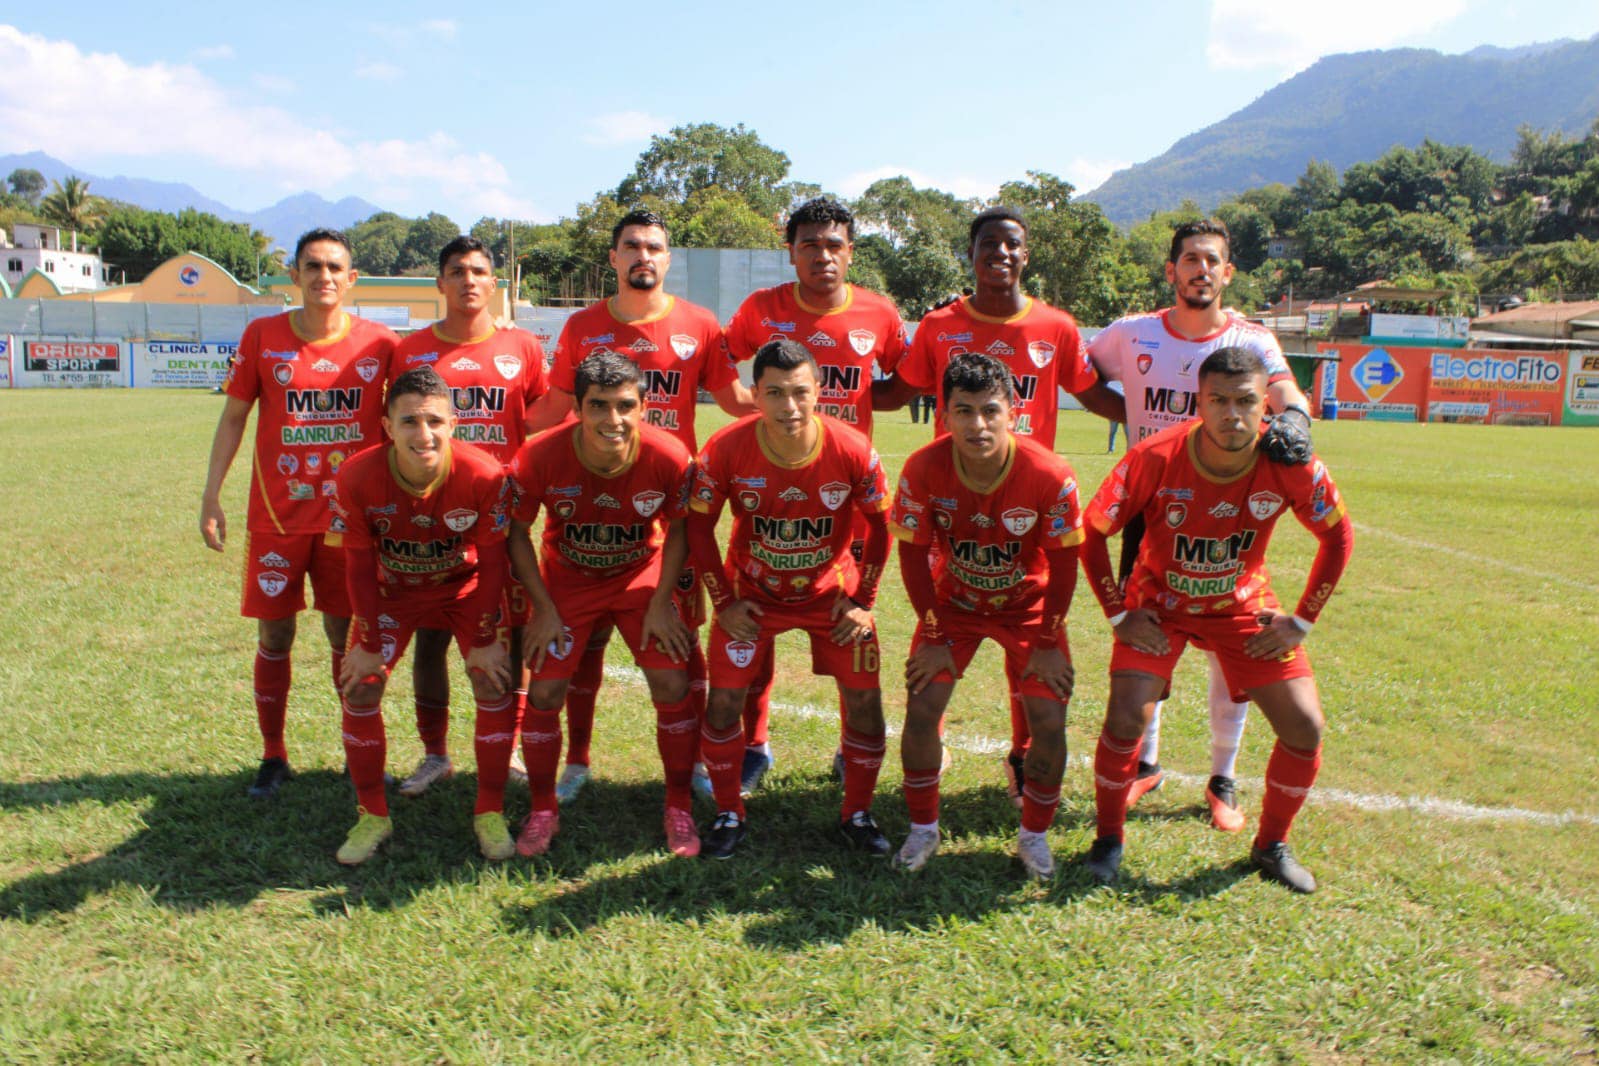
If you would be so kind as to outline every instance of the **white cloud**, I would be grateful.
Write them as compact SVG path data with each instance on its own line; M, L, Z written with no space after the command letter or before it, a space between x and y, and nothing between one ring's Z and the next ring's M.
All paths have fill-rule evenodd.
M858 197L865 189L878 180L900 176L907 177L917 188L932 188L951 193L960 198L992 198L1003 181L960 175L935 176L910 168L887 165L849 174L838 182L838 192L848 198Z
M455 21L450 19L435 19L425 21L420 25L424 33L449 39L453 39L457 32L457 25Z
M588 144L599 146L620 146L647 142L653 136L666 133L671 127L670 120L639 111L624 111L598 115L590 121L590 131L581 138Z
M226 60L234 58L235 52L231 45L224 43L215 45L205 46L196 49L193 54L197 60Z
M46 39L0 23L0 68L9 74L0 84L0 142L76 160L113 156L191 159L250 175L288 189L307 189L329 196L384 187L392 201L450 207L456 211L536 217L533 206L515 195L509 173L492 154L465 151L445 133L436 132L421 140L361 140L339 130L311 127L281 108L240 101L191 65L135 65L113 53L82 53L73 42ZM31 86L50 84L49 94L33 92Z
M1062 168L1062 177L1073 185L1079 195L1095 189L1107 179L1113 172L1132 165L1132 161L1077 157L1067 161Z
M1288 3L1283 0L1213 0L1206 57L1214 69L1264 68L1296 73L1327 54L1393 47L1458 18L1466 9L1465 0L1347 0L1339 4Z
M368 80L388 82L398 80L402 73L401 69L397 65L380 61L363 63L354 69L354 73L357 77Z

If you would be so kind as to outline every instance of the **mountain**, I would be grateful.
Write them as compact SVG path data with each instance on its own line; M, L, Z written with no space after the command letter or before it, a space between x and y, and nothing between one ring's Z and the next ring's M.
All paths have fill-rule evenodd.
M1509 160L1520 124L1580 137L1599 115L1599 36L1580 42L1567 41L1509 49L1483 47L1461 56L1417 48L1327 56L1225 119L1179 140L1161 156L1119 171L1083 198L1100 204L1110 219L1125 226L1191 198L1207 209L1244 190L1271 182L1294 183L1312 158L1329 162L1341 170L1354 163L1375 159L1395 145L1417 146L1425 139L1469 146L1501 162Z
M291 250L298 235L315 226L348 227L383 209L357 197L347 197L333 203L313 193L296 194L258 211L246 212L205 196L190 185L121 176L109 177L97 176L39 151L0 156L0 180L17 168L37 169L48 181L60 181L73 174L89 182L92 194L155 210L175 213L189 207L215 215L227 221L245 223L269 235L275 244Z

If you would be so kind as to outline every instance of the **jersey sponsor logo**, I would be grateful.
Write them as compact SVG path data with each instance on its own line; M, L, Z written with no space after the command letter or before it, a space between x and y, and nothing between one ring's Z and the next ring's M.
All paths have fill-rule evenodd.
M316 372L325 373L337 373L340 369L339 365L328 358L321 358L312 365L311 369Z
M463 532L475 524L478 517L478 512L467 509L460 508L447 512L444 516L444 521L447 527L456 532Z
M987 515L977 511L970 516L970 521L980 528L990 528L994 526L994 520Z
M823 544L833 535L834 521L831 516L787 518L780 518L758 515L753 518L753 532L755 536L773 546L785 548L814 548Z
M322 456L320 452L313 452L306 455L304 459L305 468L308 473L314 475L318 473L322 465Z
M694 497L703 502L709 503L714 499L716 491L711 485L699 485L694 492Z
M363 381L370 383L375 380L382 368L380 362L375 358L368 357L359 360L354 364L354 368Z
M685 361L692 358L698 349L698 342L694 337L683 334L673 334L670 338L671 347L679 359Z
M1236 518L1240 512L1236 505L1224 500L1217 502L1207 513L1214 518L1223 519Z
M760 505L760 496L757 492L750 490L743 490L738 493L738 498L742 506L748 511L753 511Z
M822 502L831 510L836 511L849 499L850 489L847 484L835 481L823 485L818 491Z
M494 366L503 378L513 382L522 370L522 360L513 354L503 353L493 356Z
M566 497L576 497L581 495L581 486L575 485L567 486L551 487L547 489L548 494Z
M1168 526L1175 529L1182 525L1187 515L1187 507L1185 503L1174 502L1167 505L1165 512L1165 519Z
M560 499L555 502L553 509L557 516L563 519L570 518L573 513L575 513L576 506L574 501L570 499Z
M640 336L623 349L638 355L653 353L659 351L659 347L647 338Z
M336 475L345 457L345 452L338 450L328 453L327 460L328 468L331 473ZM392 504L390 508L392 512Z
M330 520L329 528L328 532L334 534L342 534L348 531L344 518L341 514L335 513Z
M286 453L279 453L276 462L276 467L279 473L285 477L293 475L298 471L299 461L296 456Z
M611 509L620 509L622 506L619 501L607 493L603 493L594 499L595 506Z
M876 337L873 332L863 329L856 329L848 332L848 339L852 348L861 356L868 356L876 346Z
M753 661L756 651L756 645L749 641L733 641L726 646L726 653L729 660L736 667L740 669L746 668Z
M1236 573L1240 556L1252 547L1256 534L1255 530L1245 529L1223 537L1191 537L1178 533L1173 544L1173 558L1187 571L1195 573Z
M646 391L646 401L653 403L666 402L676 398L680 392L682 374L678 371L665 371L654 369L644 369L642 374Z
M1146 387L1144 391L1144 403L1146 411L1152 414L1164 414L1180 418L1188 418L1197 415L1197 394L1191 391L1180 389Z
M837 342L831 337L821 330L817 330L805 339L805 343L808 347L823 348L837 348Z
M422 528L428 528L434 525L434 520L430 515L422 514L412 515L410 521L415 525Z
M334 497L336 494L336 482L332 480L324 480L321 484L321 495L324 497Z
M765 488L768 480L763 476L759 477L734 477L730 480L732 484L748 488Z
M276 569L286 569L291 565L289 560L275 552L269 552L266 554L258 557L258 563L263 566Z
M784 490L779 495L779 499L788 502L798 502L808 499L807 494L796 486L790 486Z
M1010 356L1015 354L1015 348L1001 339L995 339L984 351L986 354L998 357Z
M971 343L973 340L973 334L970 330L958 332L940 332L936 340L955 343Z
M287 413L302 421L324 421L346 418L359 413L364 389L357 387L338 387L323 389L292 389L285 392L285 408Z
M579 343L582 346L610 344L615 342L615 334L614 333L606 333L590 337L582 337Z
M1027 349L1029 357L1035 366L1041 369L1049 365L1054 357L1056 350L1055 345L1045 341L1034 341L1029 343Z
M861 368L857 366L842 367L836 366L819 366L819 388L822 396L835 395L853 396L859 392L861 384Z
M665 493L654 490L648 490L637 493L633 498L634 508L639 515L648 518L655 514L665 499Z
M279 361L298 361L299 353L297 350L264 350L261 355L262 360Z
M424 364L436 362L440 354L436 351L429 352L413 353L407 356L405 361L407 366L419 364Z
M1136 358L1135 363L1139 373L1146 376L1152 366L1153 360L1152 356L1147 353L1139 353Z
M471 418L490 418L505 410L507 390L501 386L491 386L474 385L462 387L452 387L449 392L458 417Z
M1285 500L1277 494L1267 491L1262 491L1249 496L1248 503L1250 512L1257 520L1266 520L1278 512Z
M269 597L276 597L282 593L287 586L288 580L286 575L277 571L265 571L257 576L257 583L261 590Z
M469 357L465 356L461 356L451 364L451 368L455 370L476 372L482 369L481 365Z
M1003 512L1000 517L1007 530L1018 536L1027 533L1035 524L1037 520L1037 512L1029 509L1017 507Z
M1193 501L1193 490L1189 488L1175 488L1163 487L1157 491L1157 498L1168 498L1187 501ZM1125 466L1117 468L1119 474L1125 474Z
M773 320L768 317L763 317L761 321L761 327L778 331L780 333L791 333L796 331L797 327L796 323L792 321L782 322Z
M384 536L378 542L387 569L397 572L434 573L450 569L459 561L462 537L458 533L442 539L420 541Z
M296 501L303 501L315 498L316 491L314 485L291 478L286 483L289 499Z
M287 363L280 363L272 367L272 375L279 385L286 386L292 381L293 375L293 366Z

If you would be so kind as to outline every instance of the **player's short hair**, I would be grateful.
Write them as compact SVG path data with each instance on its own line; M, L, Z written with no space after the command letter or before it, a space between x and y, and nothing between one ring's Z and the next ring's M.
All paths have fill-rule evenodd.
M802 225L835 223L846 228L849 240L853 241L855 233L854 215L846 205L832 197L820 196L807 201L794 209L787 220L785 242L791 246L796 238L798 227Z
M642 373L635 363L611 351L601 351L590 355L581 361L575 369L574 396L578 403L582 402L589 389L610 389L631 385L637 388L641 401L645 393Z
M1227 249L1227 256L1230 261L1230 234L1224 222L1216 218L1192 220L1181 224L1174 231L1169 250L1169 262L1176 263L1181 255L1183 243L1190 237L1201 236L1215 236L1220 237Z
M819 378L819 373L814 356L804 345L789 339L783 338L769 341L760 347L755 353L752 364L752 381L759 382L765 370L791 371L807 363Z
M1026 234L1027 226L1025 219L1019 210L1007 206L998 205L988 208L977 214L970 222L968 248L975 244L979 232L983 226L993 222L1008 221L1016 223Z
M1268 375L1268 368L1258 353L1250 349L1238 346L1229 346L1215 349L1202 363L1198 372L1198 380L1202 383L1208 376Z
M951 358L945 369L941 384L943 402L947 405L953 391L959 390L977 395L996 392L1003 396L1008 404L1015 405L1014 380L1009 369L998 358L979 352L964 352Z
M660 228L669 235L668 227L664 218L659 214L651 210L642 208L635 208L624 215L614 226L612 232L612 248L616 246L622 232L627 226L651 226Z
M449 387L442 377L430 366L422 366L402 373L389 387L385 408L391 411L397 399L405 395L433 396L442 397L449 401L451 395Z
M451 259L473 253L482 253L488 260L492 269L495 265L495 258L491 248L483 241L466 233L457 236L443 246L438 255L438 272L442 276Z
M311 243L327 241L341 244L353 261L353 247L349 238L342 230L320 227L305 232L298 239L295 246L292 263L297 267L304 249Z

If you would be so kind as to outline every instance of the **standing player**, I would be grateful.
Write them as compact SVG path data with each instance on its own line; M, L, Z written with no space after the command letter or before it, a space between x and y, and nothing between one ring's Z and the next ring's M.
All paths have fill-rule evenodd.
M991 356L969 353L953 357L942 375L941 402L946 433L912 454L902 471L890 526L899 541L900 572L919 621L906 667L907 706L902 748L905 793L912 828L895 862L908 870L919 870L939 847L939 784L942 762L940 726L956 682L984 638L994 639L1005 651L1008 676L1017 678L1032 737L1024 762L1018 856L1030 875L1044 879L1055 870L1045 834L1058 807L1066 757L1065 720L1074 678L1065 628L1082 537L1075 476L1070 466L1048 449L1010 432L1014 419L1011 371ZM930 566L929 548L937 543L936 564Z
M675 435L693 455L698 448L695 426L697 394L703 388L730 414L747 415L755 409L728 356L721 328L712 312L666 293L662 286L671 261L666 222L651 210L633 210L615 224L609 261L618 278L618 293L579 312L566 321L558 340L550 377L554 399L551 411L571 403L577 366L590 355L613 351L640 366L646 389L646 421ZM598 688L603 674L604 650L610 636L609 626L595 629L572 677L566 699L569 750L557 792L563 804L574 799L589 776L589 750ZM686 568L679 582L679 604L686 623L695 630L706 620L692 565ZM688 669L699 699L704 690L705 664L697 643Z
M492 303L497 286L492 253L483 241L463 234L447 243L439 253L436 286L445 299L446 317L400 341L391 370L391 380L412 369L430 365L449 386L456 416L455 439L476 445L507 464L525 439L535 403L547 393L543 350L534 336L522 329L496 327ZM415 797L454 771L446 749L449 718L448 631L425 629L418 631L412 666L417 729L425 754L413 773L399 784L401 794ZM517 584L506 584L510 662L520 664L520 635L529 618L529 607ZM519 717L525 700L526 678L519 676L515 694Z
M871 613L888 550L886 486L880 462L868 439L839 421L815 414L819 388L816 364L806 349L794 341L776 340L759 348L752 365L758 414L719 430L707 443L696 464L689 528L691 549L716 612L709 651L711 689L701 736L701 751L720 810L705 839L703 855L727 859L747 834L739 774L745 749L741 718L747 689L768 646L779 633L797 628L809 633L814 671L835 677L845 710L841 744L845 765L840 831L851 845L876 856L892 850L869 812L886 743L878 677L879 649ZM716 520L725 502L734 509L726 564L715 538ZM855 511L867 517L867 538L859 565L849 550Z
M242 615L258 620L258 645L254 666L254 699L264 753L249 795L269 799L291 775L284 736L297 613L305 607L304 584L308 575L332 652L332 672L336 686L347 638L350 608L345 589L344 553L337 537L329 535L328 498L344 458L381 440L382 391L397 337L387 328L347 314L341 304L356 279L348 237L335 230L315 229L299 237L289 276L300 292L301 308L248 324L224 384L227 398L214 435L201 504L200 531L208 548L223 551L227 527L220 499L223 484L241 442L252 405L260 402L251 466Z
M1184 223L1174 231L1164 272L1177 297L1172 308L1120 318L1094 337L1089 346L1089 357L1103 380L1120 382L1125 389L1126 419L1130 443L1135 444L1167 427L1191 419L1196 412L1197 370L1211 352L1236 345L1257 353L1268 370L1268 408L1277 414L1262 444L1267 457L1278 462L1305 463L1310 456L1308 403L1296 384L1274 334L1223 307L1223 295L1234 274L1226 226L1217 219ZM1236 800L1235 764L1249 703L1233 701L1214 652L1207 652L1211 664L1209 697L1211 730L1212 772L1205 794L1215 828L1225 831L1239 831L1246 822ZM1160 704L1156 706L1145 736L1138 776L1130 792L1129 803L1160 786L1164 776L1159 764ZM1124 578L1138 547L1143 525L1134 518L1124 530L1121 574Z
M561 751L560 713L578 656L596 625L619 628L644 674L657 713L657 744L664 765L666 788L665 833L670 851L685 858L699 853L700 841L692 816L691 780L698 724L685 666L697 639L679 618L673 598L687 553L683 519L691 456L672 434L645 423L643 373L630 361L610 352L589 356L576 369L577 426L564 424L528 440L513 461L510 472L517 501L511 540L512 560L534 606L526 654L533 671L523 742L533 807L516 845L522 855L546 853L559 824L555 776ZM529 529L541 506L546 510L542 574L529 540Z
M1097 378L1075 322L1069 314L1026 295L1021 282L1028 259L1027 229L1021 214L1007 207L992 207L978 214L969 225L969 256L975 279L975 293L932 311L920 321L911 349L897 375L874 388L874 404L880 409L894 409L915 393L935 391L951 358L966 351L993 355L1011 370L1014 381L1015 434L1053 450L1057 427L1058 389L1066 389L1090 412L1115 421L1124 421L1122 398ZM1026 710L1019 692L1019 678L1008 677L1012 743L1005 765L1011 799L1020 808L1023 763L1028 739ZM934 422L942 428L941 405Z
M388 676L418 627L448 629L457 638L473 685L476 708L475 748L479 778L473 828L483 856L497 862L515 853L502 810L515 724L509 660L496 632L505 575L508 483L499 460L470 444L454 441L455 415L449 387L433 369L424 367L401 374L390 387L382 426L394 443L368 449L343 464L333 502L335 528L343 526L348 560L348 586L355 622L341 674L344 740L350 776L358 797L358 819L336 857L347 866L365 862L392 833L384 782L386 739L380 704Z
M1265 796L1250 859L1263 875L1301 893L1314 891L1315 879L1290 853L1286 836L1318 773L1324 720L1308 657L1301 646L1347 565L1354 534L1342 500L1322 462L1287 466L1258 459L1270 372L1257 354L1238 346L1213 351L1198 368L1198 420L1170 427L1136 445L1102 484L1086 513L1085 568L1115 631L1108 710L1094 761L1098 834L1087 861L1092 874L1101 884L1114 882L1121 862L1125 821L1145 727L1188 641L1216 652L1229 690L1258 704L1278 737L1265 773ZM1282 612L1268 582L1264 553L1277 519L1290 510L1320 541L1303 594L1292 615ZM1112 573L1105 539L1136 515L1145 517L1146 532L1124 592Z
M885 373L894 372L907 348L904 325L892 300L846 282L853 254L854 217L847 207L836 200L820 196L801 205L790 214L786 227L786 242L796 277L794 282L756 291L746 298L726 327L727 346L735 361L749 359L764 343L785 338L802 344L815 359L820 376L817 412L853 426L870 439L872 435L871 387L874 362ZM773 663L768 655L752 685L743 720L747 746L741 770L742 789L748 794L774 765L767 737ZM864 523L857 522L851 549L859 560L865 533Z

